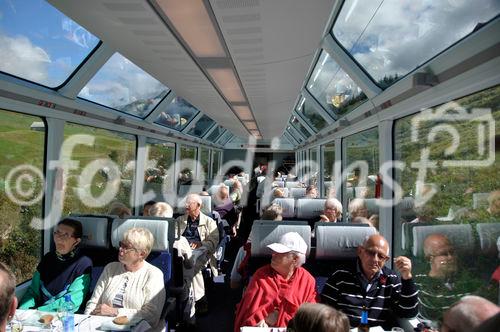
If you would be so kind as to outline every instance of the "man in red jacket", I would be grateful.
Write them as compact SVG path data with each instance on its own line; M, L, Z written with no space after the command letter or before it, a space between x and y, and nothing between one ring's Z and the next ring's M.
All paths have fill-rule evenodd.
M279 242L267 246L273 251L271 263L257 270L253 276L237 308L234 331L239 332L241 326L278 327L286 327L289 321L295 314L301 304L308 302L316 303L315 278L300 265L305 264L305 256L307 249L307 244L297 232L290 232L283 235Z

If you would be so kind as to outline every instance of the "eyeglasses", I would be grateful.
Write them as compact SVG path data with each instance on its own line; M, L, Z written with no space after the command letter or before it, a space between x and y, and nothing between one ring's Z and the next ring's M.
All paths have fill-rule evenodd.
M137 251L137 249L121 241L119 241L119 249L120 249L125 252L126 252L133 251L131 250Z
M382 254L375 250L371 249L363 248L363 249L369 256L374 257L378 257L378 259L382 261L386 261L390 259L390 256L389 256Z
M68 238L73 237L73 235L68 233L59 231L60 230L56 230L53 232L53 236L65 240L70 239Z
M455 250L451 248L449 249L447 249L440 252L439 251L435 253L430 255L431 257L446 256L455 256Z

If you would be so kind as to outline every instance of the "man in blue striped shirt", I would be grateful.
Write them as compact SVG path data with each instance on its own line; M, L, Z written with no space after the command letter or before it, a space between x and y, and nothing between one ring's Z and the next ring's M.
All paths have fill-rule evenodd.
M359 325L363 309L368 312L368 322L371 327L381 325L385 330L397 325L396 317L403 317L407 318L416 316L418 312L418 290L412 278L411 268L412 270L411 260L401 255L393 260L400 275L383 265L389 260L389 244L383 236L376 234L366 239L364 243L357 249L358 259L351 264L347 264L336 270L328 280L321 295L322 302L330 305L344 312L349 318L351 326L355 327Z

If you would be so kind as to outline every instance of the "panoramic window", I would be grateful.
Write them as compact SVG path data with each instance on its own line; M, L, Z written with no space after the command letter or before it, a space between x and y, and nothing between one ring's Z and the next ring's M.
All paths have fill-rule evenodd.
M1 151L0 176L0 206L2 217L0 221L0 260L8 265L15 275L18 284L31 279L39 261L43 249L41 231L33 228L31 222L33 218L43 218L42 205L44 178L45 125L41 118L0 110L0 147Z
M147 193L150 189L154 192L155 196L153 200L173 203L172 199L175 171L172 166L175 160L175 145L172 143L163 142L155 139L148 138L146 142L147 152L147 161L145 166L144 183L143 193Z
M437 326L444 310L464 295L473 294L485 297L497 304L498 298L498 284L491 283L491 277L498 265L498 253L497 241L500 234L500 151L494 147L495 128L500 123L500 110L498 106L500 87L497 86L431 109L435 116L428 117L428 110L397 120L394 126L395 159L405 163L405 168L395 171L395 180L402 188L402 200L394 209L394 255L404 254L413 260L414 277L420 289L419 300L420 317L430 320ZM430 160L424 176L418 174L423 158Z
M323 50L313 71L306 86L308 90L324 108L326 110L332 113L337 117L353 110L366 100L367 98L360 88L340 67L329 55L326 51Z
M187 101L180 97L175 97L172 101L168 106L166 110L161 113L156 120L155 123L180 131L184 129L187 124L194 118L199 111Z
M212 178L215 179L215 177L219 174L219 170L221 165L221 158L222 154L221 151L217 150L211 150L212 152Z
M324 128L328 124L325 120L306 99L302 97L297 106L296 111L301 114L305 121L317 132Z
M495 0L482 1L479 7L475 1L418 1L410 2L395 0L385 0L368 1L346 0L337 18L331 33L365 70L381 88L385 88L480 27L498 15L500 11L500 2Z
M206 139L207 140L211 142L215 142L222 134L225 130L221 127L220 126L216 126L214 130L210 133Z
M199 161L202 167L202 170L205 176L205 179L209 179L209 162L210 150L207 148L200 148L199 150L200 152Z
M290 122L295 129L306 138L310 137L311 135L311 133L302 125L297 117L293 116L292 117Z
M218 141L217 143L223 145L224 145L231 139L233 135L228 131L226 131L221 137Z
M344 180L345 194L347 198L348 206L344 206L344 211L348 211L349 205L353 199L358 198L363 199L367 210L363 212L365 217L370 217L373 215L378 215L378 206L373 198L380 198L381 192L381 183L379 179L379 161L378 128L374 128L346 137L343 141L343 149L345 152L345 158L343 166L343 176L348 178ZM351 215L347 215L349 220L353 219Z
M131 115L142 118L146 117L170 91L168 87L165 86L119 53L115 53L104 65L79 93L78 97L106 106Z
M215 122L212 119L205 115L203 115L194 125L188 132L188 134L194 136L202 138L212 126Z
M329 143L322 146L323 160L323 182L324 186L323 187L323 197L336 197L334 183L334 175L335 153L335 143Z
M185 188L181 188L181 186L189 186L193 184L193 180L195 177L196 168L197 152L197 148L192 146L180 145L180 172L178 176L178 194L183 196L188 192L185 192Z
M82 27L67 17L45 1L33 0L24 1L0 1L0 70L9 74L49 87L54 88L63 84L99 43L98 39Z
M291 126L288 126L286 130L290 136L296 140L299 144L304 141L304 138L300 135L294 134L294 131L293 131Z
M78 168L70 169L66 181L63 210L63 215L90 213L115 214L110 211L115 202L120 202L130 209L133 190L133 184L135 168L134 163L136 159L136 136L98 128L69 123L64 126L64 141L75 140L74 135L89 135L94 141L92 145L82 144L82 139L76 139L76 144L71 152L70 159L78 163Z
M319 156L317 152L317 148L315 147L309 150L310 159L310 163L311 177L309 181L309 184L318 186L318 180L319 164L319 160L318 158Z

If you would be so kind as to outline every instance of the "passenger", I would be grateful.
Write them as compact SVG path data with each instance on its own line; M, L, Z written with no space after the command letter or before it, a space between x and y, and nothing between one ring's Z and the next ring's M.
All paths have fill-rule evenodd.
M164 321L160 317L166 297L164 284L163 273L156 267L145 261L151 251L154 241L154 237L148 229L142 228L131 228L125 232L119 244L118 262L109 263L104 269L98 280L93 293L85 308L85 315L114 316L127 316L128 320L137 321L143 319L154 329L163 329Z
M247 283L248 279L248 262L250 258L251 254L251 245L252 233L251 231L248 239L246 244L240 247L234 261L233 266L230 277L230 286L232 289L236 289ZM261 220L265 220L282 221L283 217L282 216L283 208L278 204L271 204L264 210L262 215Z
M500 311L500 307L493 303L479 296L464 296L444 313L443 318L443 322L441 328L441 332L470 332L477 328L477 331L485 332L498 331L498 325L493 327L493 330L483 329L479 329L480 325L487 320L499 315Z
M379 215L377 214L372 214L368 220L372 225L372 226L378 230L379 230Z
M359 198L355 198L350 201L348 206L349 218L350 220L354 220L357 216L367 218L369 217L368 212L364 199Z
M108 214L110 215L114 215L118 216L122 219L132 215L131 210L124 204L118 201L112 202L108 210Z
M10 270L4 263L0 262L0 332L5 332L7 324L13 317L15 313L17 306L17 299L15 295L16 283L14 274Z
M168 203L162 202L157 202L150 208L149 213L150 216L166 218L172 218L173 216L173 209Z
M143 216L150 216L150 210L153 205L157 203L153 200L149 200L151 201L146 202L143 207Z
M287 331L288 332L349 332L350 330L349 320L345 314L329 306L318 303L306 303L301 305L295 315L288 324Z
M267 245L273 252L270 265L263 266L255 272L237 308L235 319L234 332L240 332L240 327L247 326L272 327L285 327L296 312L301 304L308 302L316 302L315 278L300 266L305 263L305 255L307 251L307 244L297 232L290 232L283 235L278 243Z
M231 233L230 235L235 236L236 234L236 225L238 220L238 216L233 202L229 196L229 188L222 183L217 191L213 196L213 200L214 204L213 210L219 213L221 219L223 219L227 221L230 227Z
M236 177L233 181L233 186L232 184L231 190L230 197L234 204L237 205L239 204L243 193L242 186L240 182Z
M482 291L483 282L463 269L458 269L458 259L454 247L446 236L442 234L430 234L424 241L424 254L430 265L430 269L427 275L423 274L419 274L415 276L415 281L420 290L419 298L420 308L419 312L424 319L436 321L440 321L442 317L443 312L463 296Z
M285 198L285 193L284 188L275 188L273 191L273 198Z
M364 306L368 313L370 327L380 325L386 330L397 325L397 317L407 318L416 316L418 312L418 290L412 278L412 269L411 260L404 256L400 256L394 259L395 265L401 276L396 275L396 272L384 266L385 262L389 260L389 244L383 236L376 234L367 238L357 249L358 258L354 263L338 268L327 281L321 295L322 302L330 305L344 312L349 318L351 326L358 326Z
M279 221L283 220L282 213L283 213L283 209L281 205L274 203L265 208L264 210L261 219L264 220L270 220Z
M351 223L354 224L366 224L372 227L373 227L372 223L368 219L364 217L358 216L353 219Z
M215 221L201 212L202 201L198 194L189 194L186 198L186 214L176 219L176 238L182 237L186 239L191 250L196 251L192 269L190 269L190 273L188 279L186 279L186 286L192 293L194 301L198 301L205 296L205 288L202 274L202 270L207 264L211 260L210 264L216 269L217 265L214 254L219 242L219 233L217 225ZM194 323L194 303L187 298L188 302L188 306L186 312L190 316L184 318L190 323ZM189 258L191 254L188 250L187 254Z
M80 309L88 293L91 279L92 261L86 256L81 255L79 248L83 232L81 223L77 220L69 218L65 218L58 223L53 233L53 238L55 246L55 251L48 252L41 260L32 278L32 283L22 298L19 307L21 309L35 309L52 312L57 311L65 301L64 296L69 294L73 303L75 312Z
M308 187L307 185L306 191L305 198L311 198L313 199L318 197L318 191L316 186L314 185L309 185Z
M341 221L342 211L342 205L338 199L334 198L329 198L325 200L324 211L322 215L320 215L320 221L323 222L339 222Z

